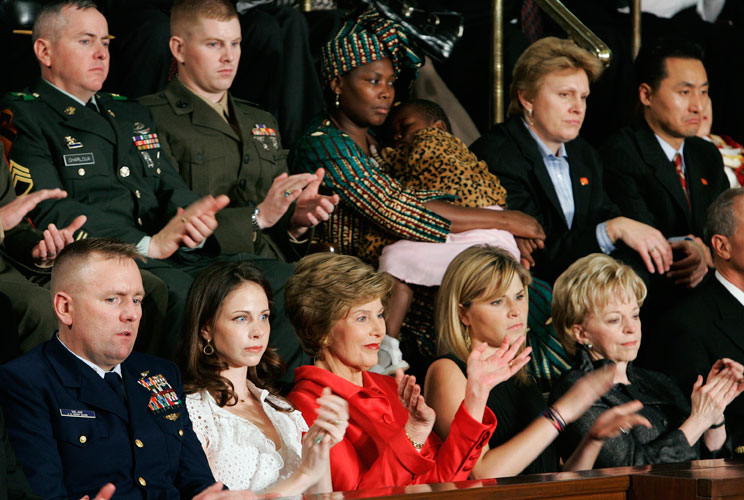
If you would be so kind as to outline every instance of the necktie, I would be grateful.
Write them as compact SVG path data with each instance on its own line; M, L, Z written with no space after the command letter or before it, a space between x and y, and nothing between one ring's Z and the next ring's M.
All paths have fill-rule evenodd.
M85 104L86 107L94 112L98 113L98 109L95 104L94 104L92 99Z
M682 168L682 158L680 154L676 153L673 159L674 168L677 175L680 181L688 205L688 209L691 210L691 207L689 195L687 188L685 175Z
M122 401L126 401L126 396L123 385L123 382L120 376L116 372L110 371L112 372L105 372L104 379L107 383Z
M542 26L539 8L537 4L537 0L523 0L520 12L520 17L521 29L528 40L532 43L539 39L542 34Z

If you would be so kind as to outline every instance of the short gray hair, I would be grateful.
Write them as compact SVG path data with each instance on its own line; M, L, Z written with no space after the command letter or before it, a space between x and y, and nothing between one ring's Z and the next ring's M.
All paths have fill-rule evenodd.
M98 10L96 3L91 0L56 0L43 6L38 15L34 24L32 32L32 42L40 38L45 38L56 41L60 30L66 21L62 13L63 9L69 7L81 10L94 9Z
M728 237L732 236L736 230L737 222L733 206L737 199L744 194L744 188L733 188L727 190L720 194L712 204L708 207L704 229L704 239L706 244L711 245L711 240L714 235L722 235Z

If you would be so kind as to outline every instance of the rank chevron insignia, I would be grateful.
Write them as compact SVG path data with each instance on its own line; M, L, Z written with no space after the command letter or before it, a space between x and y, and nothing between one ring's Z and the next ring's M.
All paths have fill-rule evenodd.
M33 187L33 181L29 169L18 164L12 160L10 162L10 172L14 187L17 195L27 194Z

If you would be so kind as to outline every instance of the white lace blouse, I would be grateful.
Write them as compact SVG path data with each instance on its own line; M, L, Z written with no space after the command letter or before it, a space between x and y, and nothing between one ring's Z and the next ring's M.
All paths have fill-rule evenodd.
M186 402L193 428L203 447L215 479L231 489L248 489L258 492L288 477L299 468L301 461L301 434L309 429L299 410L280 412L267 403L267 399L279 406L289 407L287 403L271 395L265 390L260 390L248 381L249 390L256 396L281 438L281 448L277 450L273 441L265 436L253 423L218 406L215 400L206 390L186 396Z

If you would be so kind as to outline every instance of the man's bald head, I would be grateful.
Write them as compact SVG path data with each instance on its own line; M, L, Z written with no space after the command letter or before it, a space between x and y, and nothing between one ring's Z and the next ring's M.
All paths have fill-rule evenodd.
M229 21L239 16L233 4L228 0L176 0L171 10L171 35L180 37L185 39L190 35L189 27L194 25L201 19L210 19L220 21Z
M32 36L32 41L42 38L55 42L66 25L68 21L68 9L77 9L82 10L93 9L97 9L97 5L91 0L57 0L44 5L36 19L33 27Z

